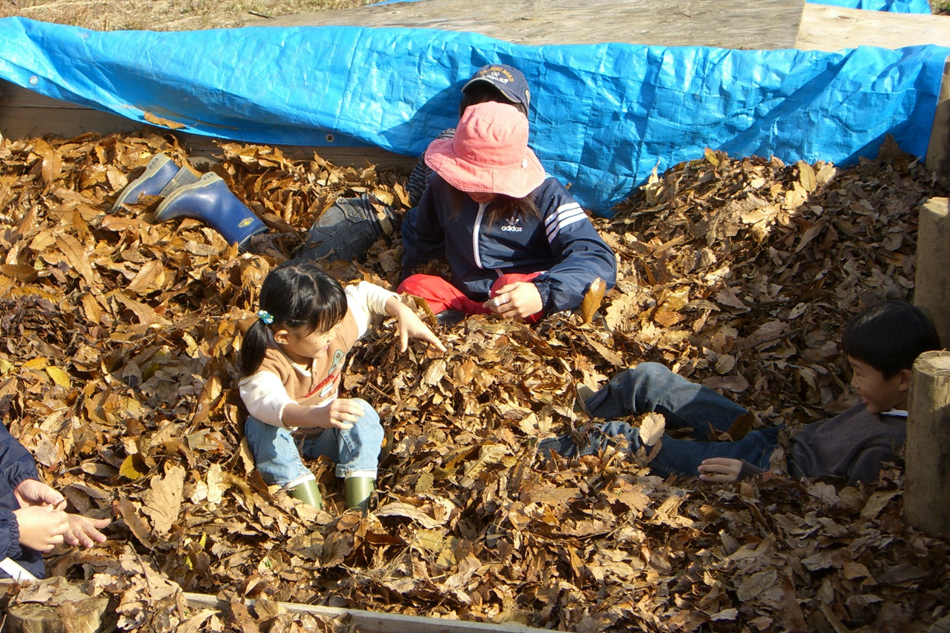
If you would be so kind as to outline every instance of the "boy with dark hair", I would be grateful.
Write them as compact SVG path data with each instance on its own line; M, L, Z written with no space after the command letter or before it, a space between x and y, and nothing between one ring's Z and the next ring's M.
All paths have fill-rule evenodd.
M794 477L847 477L849 485L877 480L882 463L894 460L906 437L906 408L913 362L920 353L941 348L935 326L919 308L902 301L886 301L870 306L851 320L844 331L842 346L853 372L851 383L862 397L861 403L830 419L810 424L791 437L787 471ZM649 465L654 472L663 475L697 476L707 482L728 482L767 470L781 426L753 430L737 441L705 441L711 427L718 433L726 432L746 410L710 389L692 383L659 364L645 363L616 375L607 386L583 401L593 417L609 418L655 411L664 414L667 427L691 429L693 439L676 439L663 434L659 449ZM594 454L617 441L613 437L621 436L634 453L641 447L652 448L641 440L639 429L622 422L611 422L597 426L588 435L589 443L580 449L570 436L543 440L538 447L543 452L553 450L565 456Z

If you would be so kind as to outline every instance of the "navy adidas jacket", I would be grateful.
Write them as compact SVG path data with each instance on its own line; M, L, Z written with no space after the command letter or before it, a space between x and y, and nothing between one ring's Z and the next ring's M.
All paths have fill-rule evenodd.
M490 224L485 217L488 204L479 204L464 194L461 210L457 214L453 206L450 186L435 173L418 204L406 214L402 224L404 252L402 261L403 279L414 273L416 267L446 254L453 274L452 284L473 301L486 301L491 287L501 274L543 272L533 282L538 288L546 313L578 308L590 284L599 277L612 289L616 279L616 256L598 234L584 211L563 186L554 177L549 177L531 194L542 217L501 218Z
M26 479L39 479L34 458L20 442L11 435L5 425L0 422L0 559L11 558L29 571L38 578L44 577L45 573L42 553L19 544L20 533L18 523L13 511L19 509L20 505L14 494L14 490ZM4 572L0 571L0 578L10 577Z

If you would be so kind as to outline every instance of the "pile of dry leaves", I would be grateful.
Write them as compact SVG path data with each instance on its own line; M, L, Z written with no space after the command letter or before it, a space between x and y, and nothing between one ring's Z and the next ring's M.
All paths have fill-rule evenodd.
M733 159L714 151L651 180L598 226L620 257L620 278L589 325L578 315L555 314L537 327L477 317L438 332L450 351L436 354L418 342L400 355L390 322L365 339L352 356L345 389L374 403L388 431L376 510L367 517L341 512L341 487L326 462L313 462L329 504L322 513L267 490L241 441L242 408L235 391L241 330L254 318L258 288L267 271L290 254L312 221L337 197L369 192L402 211L408 203L398 175L334 166L318 158L291 161L272 148L225 145L215 169L274 230L258 254L240 253L209 228L192 220L153 224L155 200L112 211L112 199L157 151L183 161L186 154L170 136L84 136L72 140L0 141L0 330L0 410L14 435L33 451L46 476L80 513L115 517L108 544L88 551L70 550L48 560L49 572L81 581L84 594L110 597L120 627L132 630L337 630L337 625L275 609L275 602L309 603L478 621L515 622L567 631L937 631L950 624L950 540L921 535L901 522L902 469L895 464L876 485L848 488L834 481L792 481L775 473L733 486L653 477L642 459L616 454L543 464L536 456L536 438L586 426L572 411L574 381L596 387L622 368L650 359L724 392L757 413L755 424L797 426L846 407L849 392L836 341L847 318L870 300L913 295L916 205L943 192L920 164L886 143L879 158L847 169L757 158ZM331 269L345 281L363 278L394 286L401 248L397 233L381 240L365 262L337 264ZM188 607L181 591L216 594L223 608ZM43 593L33 589L12 597L26 602Z

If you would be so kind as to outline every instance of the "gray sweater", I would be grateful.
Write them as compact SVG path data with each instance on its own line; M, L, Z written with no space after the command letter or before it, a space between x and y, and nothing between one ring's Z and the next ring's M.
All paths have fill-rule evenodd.
M873 483L877 479L883 462L894 461L906 438L906 412L893 410L879 414L871 414L864 404L859 404L833 418L807 425L792 437L789 460L789 473L795 477L811 477L838 476L847 478L850 486L860 481ZM743 464L742 475L763 472L750 464Z

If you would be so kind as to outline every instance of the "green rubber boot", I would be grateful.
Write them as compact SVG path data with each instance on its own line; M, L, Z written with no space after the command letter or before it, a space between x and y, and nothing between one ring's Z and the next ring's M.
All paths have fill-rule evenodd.
M375 480L370 477L347 477L344 482L345 492L345 502L348 509L353 508L357 508L361 510L364 515L368 512L370 498L375 488Z
M318 509L323 509L323 503L318 484L315 479L310 479L288 490L290 496Z

